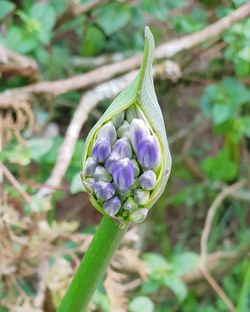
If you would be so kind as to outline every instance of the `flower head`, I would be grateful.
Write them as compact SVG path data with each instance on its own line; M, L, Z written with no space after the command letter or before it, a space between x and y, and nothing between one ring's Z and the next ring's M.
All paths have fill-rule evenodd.
M155 93L152 78L152 63L154 47L154 40L150 31L147 27L145 31L147 42L142 67L134 81L116 98L91 130L85 141L85 146L83 158L83 168L81 174L85 188L90 195L91 202L99 211L114 218L124 224L128 222L141 222L146 218L148 211L157 200L164 190L171 169L171 158L168 145L163 117Z

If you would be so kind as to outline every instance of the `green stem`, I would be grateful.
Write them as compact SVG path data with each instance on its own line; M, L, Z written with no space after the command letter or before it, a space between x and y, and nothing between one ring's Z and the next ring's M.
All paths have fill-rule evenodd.
M84 256L76 273L57 311L60 312L85 312L89 302L104 274L111 260L113 255L120 243L128 227L121 229L110 217L104 216L85 255Z

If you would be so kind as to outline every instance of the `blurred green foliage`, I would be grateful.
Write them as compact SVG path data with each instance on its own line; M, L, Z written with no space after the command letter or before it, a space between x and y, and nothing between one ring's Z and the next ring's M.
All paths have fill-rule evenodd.
M250 139L250 18L233 25L216 41L222 48L197 69L197 53L210 48L207 42L196 50L183 52L175 58L183 70L183 77L176 83L155 81L170 136L193 123L195 114L201 115L202 123L208 123L209 128L197 133L186 155L183 155L183 146L186 142L185 138L172 143L173 169L166 193L152 210L142 253L142 257L149 271L148 277L141 285L129 294L129 312L142 311L221 312L228 311L223 302L212 292L201 295L195 290L191 290L181 277L192 272L198 266L199 254L199 241L208 207L219 191L218 186L230 184L249 175L249 167ZM14 51L34 58L38 63L42 79L51 80L61 79L84 72L95 66L76 65L75 57L91 62L89 58L115 53L128 54L141 52L143 48L143 31L145 24L149 24L155 36L157 44L204 28L214 21L228 14L247 1L242 0L212 1L165 0L111 1L86 13L71 18L58 26L57 22L67 8L67 0L35 1L18 1L0 0L0 43ZM72 92L56 98L37 96L32 107L36 125L34 133L28 130L21 131L25 144L13 136L7 140L0 154L0 159L22 183L23 188L31 195L41 212L51 208L48 218L52 230L56 217L56 210L60 199L74 198L82 189L79 173L83 140L87 133L109 104L105 101L97 108L91 112L75 148L73 157L63 181L66 191L56 190L48 209L45 202L35 196L37 191L36 184L41 185L47 180L56 161L66 128L79 101L82 92ZM210 251L234 249L234 246L242 246L249 242L249 203L228 199L220 207L213 224L209 247ZM243 259L220 281L222 286L240 312L250 311L250 263ZM18 192L9 183L6 187L10 203L22 212L22 218L26 218L33 213L28 204L23 204ZM27 84L27 78L2 75L0 91ZM109 300L101 284L92 301L103 312L109 312ZM1 300L10 293L17 299L20 293L13 285L7 290L4 283L0 280L0 312L9 310L1 305ZM35 294L33 279L18 278L20 288L29 297L34 298ZM75 257L62 255L64 272L69 271ZM57 124L57 133L46 137L44 133L50 123ZM71 251L77 244L73 239L65 239L65 248ZM194 160L195 171L185 161L186 156ZM57 265L52 251L49 266ZM55 291L54 296L58 304L61 294ZM73 231L87 232L87 227ZM21 229L17 235L24 234ZM80 256L79 251L74 256Z

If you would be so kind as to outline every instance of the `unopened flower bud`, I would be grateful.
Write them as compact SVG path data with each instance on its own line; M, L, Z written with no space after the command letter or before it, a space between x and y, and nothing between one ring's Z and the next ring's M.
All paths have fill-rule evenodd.
M135 106L133 107L131 107L126 110L126 117L125 117L128 122L131 123L134 119L138 119L139 118L139 114L138 109L137 110Z
M137 153L139 143L143 140L150 136L150 132L148 127L146 123L141 119L135 119L131 122L130 133L130 138L134 151Z
M150 195L149 191L144 190L140 189L136 189L134 194L134 198L137 203L137 204L141 205L145 205L148 202Z
M114 166L113 167L112 174L114 182L117 187L121 193L126 193L133 184L134 182L134 171L132 163L130 159L126 158L125 158L116 162Z
M105 162L105 161L109 155L111 151L111 147L109 142L108 140L104 138L99 138L95 143L92 150L92 154L95 159L99 162Z
M118 138L129 137L130 129L130 124L125 120L122 124L118 129L117 132L117 136Z
M107 159L105 163L105 169L110 173L112 173L113 167L116 162L121 159L121 158L120 154L114 151L112 152L111 153Z
M124 119L125 114L123 110L122 112L121 112L112 118L111 120L116 129L118 129L121 125L124 120Z
M117 137L116 130L112 122L110 121L100 128L98 135L98 138L103 138L107 139L110 143L111 144L112 144L116 141Z
M103 208L105 212L109 215L113 217L114 216L117 214L121 206L121 202L119 198L116 196L112 198L104 203Z
M93 178L87 178L84 182L83 180L83 184L86 190L89 191L93 192L94 191L94 187L95 181Z
M88 157L86 161L85 172L86 176L93 177L95 169L97 165L97 162L95 158L91 156L89 157Z
M159 149L158 144L154 136L150 136L140 141L137 147L137 156L138 160L142 166L148 169L151 169L157 165L159 160Z
M148 212L148 209L144 208L140 209L139 209L131 213L129 218L130 220L131 221L136 223L140 223L144 221L147 216Z
M121 138L116 141L113 147L113 151L117 152L122 158L131 158L132 156L132 149L130 145L129 140L126 138Z
M156 175L154 171L152 170L146 170L139 178L139 183L142 188L146 190L153 190L155 186L156 182Z
M139 176L140 172L140 168L136 160L135 159L131 159L131 160L133 167L134 171L134 175L135 177Z
M97 166L94 172L94 177L95 181L99 181L110 182L112 181L112 177L111 174L109 174L105 168L101 166Z
M125 209L131 211L133 211L137 209L138 207L138 205L132 197L129 197L126 201L123 206L124 208Z
M100 181L99 181L94 184L94 190L98 198L99 198L105 201L113 197L115 193L115 189L113 185L111 183Z

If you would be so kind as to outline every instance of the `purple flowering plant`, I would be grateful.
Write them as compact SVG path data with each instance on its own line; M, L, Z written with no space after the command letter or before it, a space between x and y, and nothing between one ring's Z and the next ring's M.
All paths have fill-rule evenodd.
M171 160L163 117L155 94L152 77L152 61L154 46L154 41L150 31L147 27L145 31L146 39L144 57L140 71L134 80L113 102L91 131L86 139L83 158L81 175L84 187L89 194L91 202L102 214L107 215L116 220L123 226L131 221L138 223L145 219L149 210L161 195L167 182L171 166ZM133 205L128 205L133 199ZM95 174L96 170L100 174ZM102 186L100 191L100 183Z
M58 312L86 311L88 304L100 281L112 257L128 227L131 222L139 223L146 219L149 210L159 198L165 188L171 170L171 160L163 117L155 93L152 76L152 66L154 47L154 37L147 26L145 32L146 40L142 64L137 76L120 94L112 103L90 132L85 141L82 164L81 176L85 190L88 192L92 205L104 215L91 243L59 307Z

